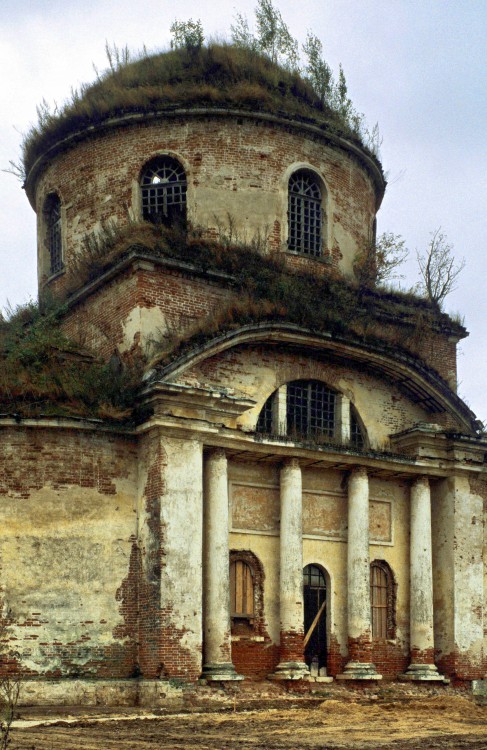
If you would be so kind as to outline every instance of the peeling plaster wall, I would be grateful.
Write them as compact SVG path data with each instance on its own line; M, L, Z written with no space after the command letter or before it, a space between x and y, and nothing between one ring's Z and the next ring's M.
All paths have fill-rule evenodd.
M134 644L128 625L134 605L125 595L123 585L130 568L132 544L136 531L135 508L135 451L130 441L73 430L26 429L0 430L0 562L4 620L8 626L10 647L18 653L24 670L39 674L102 675L127 676L132 673L135 661Z
M303 565L314 564L320 565L327 574L328 594L327 631L329 655L329 669L334 675L343 669L347 653L347 504L345 474L334 470L303 469ZM277 465L230 462L229 467L231 521L230 549L251 550L263 565L265 575L264 598L264 616L267 632L275 645L279 644L279 481ZM387 641L375 641L373 653L380 671L387 675L396 676L407 667L409 636L409 489L403 482L381 480L372 478L370 482L370 560L382 560L388 563L393 573L396 591L396 607L395 638ZM377 508L386 505L390 507L389 528L384 528L384 513ZM270 645L264 642L261 649L267 649Z
M195 440L180 440L166 437L155 429L142 437L139 452L139 493L140 535L142 555L141 612L141 642L140 665L144 677L174 677L194 681L201 673L202 627L202 520L203 505L202 470L202 444Z
M468 477L457 476L442 481L433 486L433 559L435 606L435 643L439 656L439 662L447 672L462 678L466 675L476 678L482 677L485 669L484 624L485 613L484 594L484 538L483 498L471 491Z

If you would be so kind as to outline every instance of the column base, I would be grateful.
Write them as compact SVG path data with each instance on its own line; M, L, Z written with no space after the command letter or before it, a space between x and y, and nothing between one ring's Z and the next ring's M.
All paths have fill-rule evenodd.
M336 680L382 680L382 675L377 673L375 665L371 663L351 662L347 663L342 674L336 676Z
M310 681L310 674L308 666L304 662L292 661L287 662L282 662L278 664L274 673L268 675L268 679L275 680L299 680Z
M203 666L202 674L200 679L210 682L233 681L243 680L245 678L236 672L234 665L231 663L208 663Z
M418 681L441 682L447 684L451 681L439 673L435 664L416 664L412 663L404 674L400 675L398 679L401 681Z

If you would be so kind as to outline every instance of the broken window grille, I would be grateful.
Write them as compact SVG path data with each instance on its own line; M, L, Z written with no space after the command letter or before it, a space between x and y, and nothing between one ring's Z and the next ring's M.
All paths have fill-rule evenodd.
M321 191L316 179L309 172L299 171L292 175L289 181L289 188L288 219L289 225L288 248L293 251L314 256L322 256L322 200Z
M63 269L62 238L61 211L61 205L59 197L55 194L49 196L46 203L45 212L47 231L47 245L50 257L49 264L49 270L51 275L59 272Z
M179 225L184 228L186 221L186 200L187 182L185 173L183 168L176 160L169 157L160 157L149 162L143 170L140 181L142 204L142 215L144 220L156 224L162 224L168 226Z

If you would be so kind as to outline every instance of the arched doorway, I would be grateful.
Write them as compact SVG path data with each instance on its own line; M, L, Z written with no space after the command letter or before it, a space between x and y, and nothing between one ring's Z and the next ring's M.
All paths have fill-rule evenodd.
M313 630L305 646L305 661L309 665L317 658L319 668L327 666L326 615L326 584L324 571L318 565L310 564L305 567L303 571L304 617L304 626L305 638L314 624ZM317 622L314 621L320 612Z

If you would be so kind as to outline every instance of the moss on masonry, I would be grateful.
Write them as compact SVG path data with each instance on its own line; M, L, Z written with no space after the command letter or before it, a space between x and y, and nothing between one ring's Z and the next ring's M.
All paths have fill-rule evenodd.
M134 223L124 227L106 226L101 233L85 237L85 251L69 271L67 300L54 303L45 298L40 308L33 304L20 308L0 323L0 412L26 416L39 414L93 417L110 421L131 421L144 368L169 364L184 353L223 333L237 329L243 325L267 321L292 323L314 332L324 332L390 347L380 334L384 321L397 323L402 335L393 348L408 351L408 340L415 340L422 332L434 329L462 335L465 330L427 301L410 294L367 289L331 274L320 276L288 268L283 255L266 255L264 245L240 246L210 241L197 232L189 234L144 223ZM105 362L63 333L62 322L70 307L70 296L110 269L134 250L151 256L179 261L191 272L206 274L218 273L222 282L234 291L227 305L215 311L188 330L171 332L152 344L151 363L141 351Z
M118 361L102 362L78 343L67 337L62 331L61 323L66 311L65 306L44 303L42 308L32 302L9 313L7 320L0 319L0 413L20 418L40 415L51 416L72 416L101 419L115 422L126 421L131 418L135 395L142 372L141 361Z

